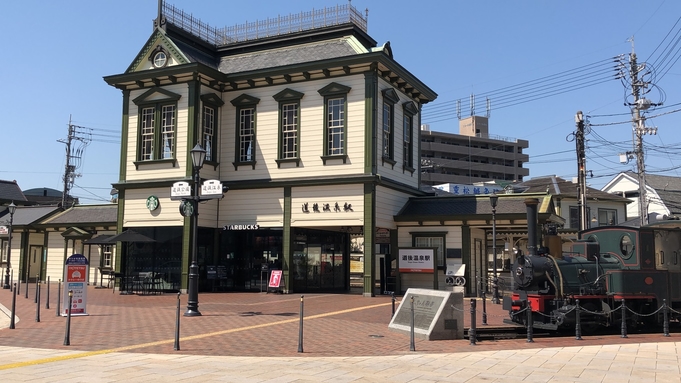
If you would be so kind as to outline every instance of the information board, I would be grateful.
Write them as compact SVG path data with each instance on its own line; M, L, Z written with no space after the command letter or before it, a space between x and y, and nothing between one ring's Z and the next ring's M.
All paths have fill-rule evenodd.
M419 338L428 340L463 339L463 294L449 291L410 288L407 291L390 323L388 328L410 335L412 316L412 299L413 301L414 335Z
M70 312L72 316L79 315L88 315L86 310L87 296L87 275L88 261L86 257L81 254L74 254L66 259L64 270L64 286L62 300L62 305L60 309L60 315L65 316ZM71 306L69 306L69 291L72 292Z

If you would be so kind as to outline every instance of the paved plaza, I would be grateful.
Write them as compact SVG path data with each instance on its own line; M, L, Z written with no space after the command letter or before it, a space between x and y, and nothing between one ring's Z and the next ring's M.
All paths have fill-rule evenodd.
M680 381L681 334L673 332L669 338L658 334L630 334L627 339L617 335L584 336L580 342L572 337L553 338L537 337L530 344L523 335L516 339L480 341L474 346L467 339L439 341L415 340L415 351L410 351L410 336L387 329L393 310L390 296L367 298L357 295L305 294L303 298L303 352L299 352L301 295L291 294L239 293L199 294L200 317L180 318L179 350L174 350L178 295L170 293L155 295L120 295L110 289L88 288L87 316L73 317L66 347L66 319L56 315L57 294L55 283L50 288L50 308L46 309L44 285L38 318L34 284L26 299L24 289L16 299L16 329L8 329L12 294L7 290L0 291L0 381L7 382L127 382L131 381L164 382L182 381L275 382L573 382ZM488 326L500 326L506 315L499 305L487 304ZM470 326L469 299L464 299L464 326ZM186 309L186 294L179 297L181 314ZM478 328L483 326L478 312Z

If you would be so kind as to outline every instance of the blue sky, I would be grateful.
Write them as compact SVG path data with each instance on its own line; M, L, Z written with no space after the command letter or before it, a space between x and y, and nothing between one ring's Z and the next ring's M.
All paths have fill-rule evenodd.
M653 83L667 94L664 106L649 112L648 126L658 127L657 135L646 137L646 169L656 174L680 176L681 154L678 129L681 105L681 63L674 63L681 46L666 46L678 37L681 2L673 0L565 1L516 0L456 1L353 0L352 5L361 10L369 9L369 33L380 45L390 40L395 59L440 95L436 101L424 107L424 121L435 131L458 132L456 99L467 105L470 94L480 95L499 90L516 90L517 106L491 98L490 134L529 140L530 177L554 174L569 179L577 175L575 142L565 140L575 129L574 115L578 109L591 116L592 133L587 136L587 167L594 175L586 181L593 187L602 187L616 172L634 169L635 161L621 165L617 153L633 148L629 109L624 104L625 86L613 76L600 82L588 77L595 65L616 65L606 60L622 54L626 62L633 45L627 40L633 35L639 62L654 59L664 66ZM49 1L24 0L4 3L0 15L0 34L4 37L0 79L0 125L5 136L0 154L0 179L17 181L22 189L45 187L61 190L65 161L65 145L57 141L66 138L69 119L76 125L94 129L93 140L85 150L72 193L84 203L107 202L112 183L118 182L122 92L108 86L101 77L123 73L151 34L157 7L157 0L89 0ZM332 0L252 1L247 2L171 0L169 2L214 27L222 27L346 3ZM595 85L549 97L541 95L542 82L533 90L526 85L532 81L566 78L558 89L567 88L569 84L601 82ZM485 115L484 95L476 97L476 114ZM660 100L655 89L648 96L653 103ZM667 48L671 56L656 57Z

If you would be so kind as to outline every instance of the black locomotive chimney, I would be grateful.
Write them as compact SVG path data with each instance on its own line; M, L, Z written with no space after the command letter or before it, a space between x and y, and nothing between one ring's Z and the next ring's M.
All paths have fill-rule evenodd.
M537 206L539 202L537 198L527 198L524 202L526 205L528 228L528 246L527 244L529 255L537 256L537 235L538 219Z

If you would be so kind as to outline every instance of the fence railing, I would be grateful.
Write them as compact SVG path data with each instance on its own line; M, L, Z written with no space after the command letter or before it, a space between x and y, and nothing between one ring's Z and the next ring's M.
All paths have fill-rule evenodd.
M215 46L221 46L251 40L294 33L342 24L352 23L359 27L362 31L367 32L368 26L368 16L364 16L351 4L341 5L281 16L259 20L222 28L213 28L192 15L164 1L162 11L165 21Z

